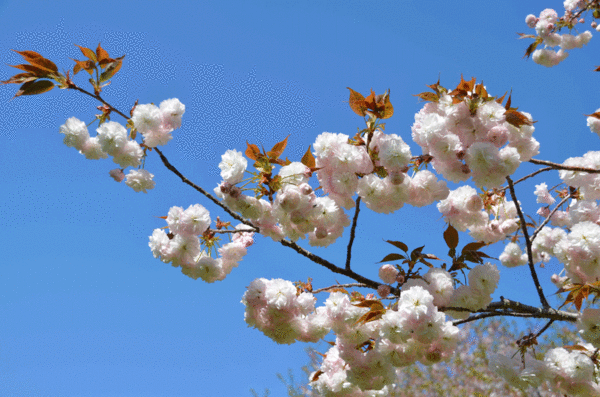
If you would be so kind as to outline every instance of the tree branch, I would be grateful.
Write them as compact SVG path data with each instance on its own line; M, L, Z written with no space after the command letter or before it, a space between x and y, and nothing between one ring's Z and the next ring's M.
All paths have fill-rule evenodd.
M551 166L552 168L560 170L575 171L591 173L600 173L600 169L593 169L589 168L572 166L568 166L544 160L530 159L529 162L534 164Z
M474 321L482 318L498 316L527 317L534 318L547 318L553 321L559 321L576 322L578 318L578 314L553 309L549 307L541 308L530 306L519 302L513 301L500 297L500 301L491 303L485 308L479 310L468 318L463 320L457 320L452 323L458 325L465 323ZM471 311L471 309L451 307L438 308L441 311ZM545 328L549 326L548 324Z
M345 266L345 270L350 270L351 254L352 247L355 237L355 232L357 224L358 217L360 210L360 204L361 198L359 195L356 200L355 211L351 228L350 233L350 239L347 248L347 254Z
M530 239L531 243L535 239L537 235L541 230L551 219L552 215L564 204L571 198L571 195L569 195L564 198L561 201L550 213L546 218L536 229L532 235Z
M528 260L531 275L533 280L540 299L541 304L545 308L549 308L550 306L545 297L541 286L539 282L533 261L533 257L531 243L528 233L526 222L515 193L513 182L509 176L507 176L506 179L508 183L509 190L517 211L520 221L521 227L525 240L527 250Z

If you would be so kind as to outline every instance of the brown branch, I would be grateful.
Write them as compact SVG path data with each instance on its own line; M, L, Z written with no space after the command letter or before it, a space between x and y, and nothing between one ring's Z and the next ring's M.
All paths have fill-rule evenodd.
M592 173L600 173L600 169L594 169L582 167L572 166L568 166L544 160L530 159L529 162L534 164L543 165L549 166L555 169L560 170L574 171Z
M515 185L538 174L547 171L555 169L552 167L545 167L531 173L521 178L514 182L514 186ZM499 190L502 191L506 191L508 188L508 186L501 189Z
M153 148L157 152L166 168L173 172L176 175L186 184L190 185L193 188L202 194L214 203L220 207L233 218L248 226L252 227L256 232L260 232L259 228L246 219L233 212L231 209L216 198L201 187L196 185L187 178L172 165L164 155L158 148Z
M549 308L550 306L545 297L535 269L535 266L533 262L533 256L531 242L529 236L525 219L522 211L518 202L514 188L513 182L508 175L506 178L512 199L514 203L520 220L521 226L525 240L527 250L528 260L531 275L533 280L540 299L541 304L545 308Z
M100 95L93 94L73 84L69 86L70 89L74 89L92 97L92 98L96 99L101 102L105 105L107 106L113 111L117 113L123 117L127 120L131 119L130 118L120 111L108 103L102 98L101 99Z
M345 270L350 270L351 257L351 253L352 247L355 237L355 232L357 224L358 217L360 210L360 204L361 198L359 195L356 200L355 211L351 228L350 233L350 237L349 242L347 248L347 255L345 265Z
M546 224L550 221L552 216L562 205L566 203L567 200L571 198L571 195L569 195L564 198L561 201L550 213L546 218L536 229L532 235L530 239L531 243L535 239L537 235Z
M314 294L338 288L348 288L355 287L362 288L366 288L370 287L366 285L361 283L349 283L345 284L338 284L327 287L319 288L321 289L313 290L312 293Z
M534 318L547 318L553 321L561 321L576 322L578 318L578 314L553 309L549 307L541 308L531 306L518 302L508 300L501 296L500 301L491 303L485 308L478 311L467 319L454 321L453 324L456 325L474 321L483 318L497 316L527 317ZM440 311L471 311L471 309L452 307L439 308ZM548 324L545 328L549 326Z

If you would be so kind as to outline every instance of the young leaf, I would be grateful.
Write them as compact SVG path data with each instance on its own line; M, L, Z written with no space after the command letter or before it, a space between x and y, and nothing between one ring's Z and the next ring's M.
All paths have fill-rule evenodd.
M101 73L100 77L100 81L101 83L107 81L113 77L120 69L122 65L122 59L118 59L108 64L107 65L106 69Z
M365 102L365 98L359 93L355 91L348 87L346 88L350 90L349 104L352 110L357 114L361 116L365 116L367 108Z
M406 259L406 257L400 254L395 253L391 253L387 255L378 263L393 261L394 261L402 259Z
M391 244L405 252L408 252L408 246L405 244L399 241L395 241L385 240L386 242Z
M107 61L110 57L108 53L101 47L100 43L99 43L96 50L96 56L97 60L101 65Z
M459 237L458 233L455 228L451 225L449 224L445 232L444 230L443 236L448 248L453 249L458 245Z
M95 63L96 61L97 63L96 53L95 55L94 51L88 48L80 46L76 44L74 44L78 47L79 47L84 56L85 56L91 61Z
M56 65L51 61L45 58L38 53L33 51L20 51L12 50L19 54L28 62L32 65L40 67L46 69L55 73L58 73L58 69Z
M82 69L86 71L91 75L93 75L94 67L94 63L91 61L80 61L75 59L71 59L76 62L76 64L73 69L74 76L75 75Z
M40 78L45 77L49 77L53 75L54 74L51 70L41 66L24 64L21 64L17 65L7 65L9 66L26 71Z
M287 139L289 138L289 134L285 139L275 144L272 149L268 152L267 151L267 155L271 158L277 159L283 152L285 148L287 145Z
M414 95L412 96L416 96L418 97L424 101L428 101L437 102L439 101L439 95L435 93L431 92L422 92L422 93Z
M300 162L309 168L315 168L316 164L315 159L312 153L311 152L311 148L310 144L306 152L303 156Z
M461 252L464 253L468 251L476 251L483 247L487 245L486 243L482 242L472 242L467 244L463 247L463 248Z
M17 84L21 84L30 81L36 80L39 78L38 77L30 73L21 73L11 77L9 80L4 81L0 81L0 84L10 84L12 83Z
M505 112L505 118L508 123L518 128L519 128L523 125L531 125L536 122L530 120L522 113L516 110L510 109Z
M54 86L54 82L47 80L39 80L35 81L30 81L23 84L19 89L13 98L24 95L35 95L44 93L51 90Z
M246 156L251 159L256 161L257 160L261 157L261 153L260 150L257 145L253 144L249 144L247 141L247 148L245 152Z

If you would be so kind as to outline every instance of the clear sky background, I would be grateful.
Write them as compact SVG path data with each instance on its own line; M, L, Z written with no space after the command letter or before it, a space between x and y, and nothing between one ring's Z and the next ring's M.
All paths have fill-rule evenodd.
M599 138L588 130L584 116L600 108L598 74L600 34L584 50L573 50L565 62L551 70L521 58L530 41L518 40L517 32L529 32L524 17L550 6L560 11L563 1L493 2L471 1L249 1L57 1L0 1L0 60L9 65L23 62L11 49L37 51L66 71L82 56L74 44L95 48L99 41L112 57L126 54L122 69L102 94L108 102L127 113L137 98L142 104L177 97L187 106L182 125L163 153L194 182L211 189L220 181L217 165L226 149L244 150L246 140L269 147L290 134L286 156L297 160L321 131L353 133L365 123L348 108L348 86L366 95L371 87L379 94L390 87L395 113L385 131L402 135L416 155L422 153L410 138L410 126L422 104L415 96L440 77L443 86L454 88L462 75L483 80L492 96L513 89L513 104L533 115L542 159L558 161L600 148ZM147 240L171 206L206 205L214 218L223 213L165 169L155 154L149 155L145 168L155 174L156 188L148 194L138 193L108 177L111 160L90 161L64 145L57 129L72 115L89 123L95 117L97 102L76 92L54 90L41 96L11 99L17 86L0 87L0 240L4 248L0 266L0 396L251 396L249 389L271 389L273 397L287 394L275 374L292 369L298 381L306 381L299 368L308 362L304 344L278 345L244 323L241 299L247 285L257 277L305 280L311 276L316 288L350 280L332 273L261 236L241 263L223 282L208 284L187 278L174 268L153 258ZM379 216L365 208L360 215L353 269L375 280L380 259L392 249L383 239L399 240L447 259L442 237L445 224L434 204L424 209L404 208L391 216ZM539 303L526 269L503 269L498 295L535 305ZM550 187L558 180L555 173L516 188L528 213L535 213L534 184L547 180ZM313 251L341 266L349 233L335 247ZM561 267L553 262L539 272L548 295L555 291L547 279ZM18 71L2 65L0 79L7 79ZM526 164L516 172L521 176L537 168ZM86 88L84 71L74 81ZM486 251L497 258L501 244ZM461 246L470 239L461 233Z

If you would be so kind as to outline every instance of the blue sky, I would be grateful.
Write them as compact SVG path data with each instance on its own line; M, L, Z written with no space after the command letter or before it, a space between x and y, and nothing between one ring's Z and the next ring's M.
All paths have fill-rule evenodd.
M138 98L141 104L177 97L187 106L182 125L163 153L191 180L209 189L217 185L219 156L228 149L245 149L245 140L269 146L291 134L285 156L298 159L321 131L354 133L364 122L349 109L347 86L366 94L371 87L378 93L390 88L395 111L385 131L402 135L416 155L421 151L410 139L410 127L421 104L415 96L440 77L442 86L455 87L462 75L483 80L492 96L513 89L513 104L533 115L542 153L536 158L558 161L600 148L598 138L587 129L584 116L598 109L598 75L591 72L598 64L598 36L583 50L573 50L565 62L552 70L521 59L528 42L517 40L516 32L527 32L524 17L548 7L562 8L562 1L503 2L501 6L482 1L440 2L278 1L170 2L109 0L100 2L0 1L0 52L4 64L21 64L21 58L9 49L37 51L66 71L82 56L74 44L95 48L99 41L112 56L126 55L123 67L103 94L106 100L126 113ZM109 179L110 160L90 161L64 145L57 129L71 116L91 122L98 103L75 92L55 90L41 96L12 99L16 86L0 87L0 240L5 248L0 269L0 396L245 396L268 387L275 397L286 393L275 374L292 368L299 382L305 380L299 368L309 361L302 344L280 346L245 324L240 300L248 284L257 277L303 280L311 276L316 288L350 280L332 274L267 239L259 238L241 264L223 282L208 284L187 278L177 270L153 258L147 244L153 229L164 225L163 217L171 206L205 205L214 217L222 213L165 169L154 154L147 159L146 168L154 174L158 187L145 196ZM379 260L391 250L383 239L402 240L412 248L425 244L425 251L446 258L442 235L445 225L434 205L418 211L407 207L388 217L363 210L354 253L354 270L375 279ZM526 269L503 269L498 295L538 305ZM517 192L529 213L535 212L534 182L519 184ZM346 233L339 245L314 251L339 265L344 258ZM554 291L546 280L561 267L553 262L539 272L548 293ZM2 66L0 80L8 79L17 70ZM545 178L550 186L557 182L556 173ZM517 175L537 169L525 164ZM496 257L501 246L486 251ZM86 86L82 72L75 81Z

